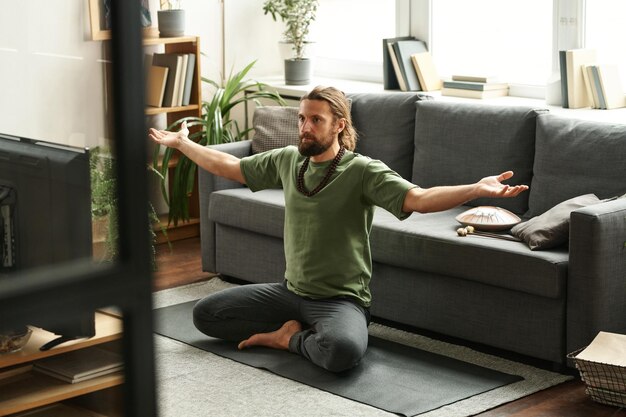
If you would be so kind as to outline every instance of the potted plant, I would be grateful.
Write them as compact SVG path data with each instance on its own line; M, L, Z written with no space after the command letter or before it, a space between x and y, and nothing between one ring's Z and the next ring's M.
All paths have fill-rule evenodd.
M312 67L310 58L304 57L304 52L310 25L315 19L318 5L318 0L266 0L263 7L264 14L270 14L275 22L279 19L286 24L286 28L283 34L284 40L292 45L295 56L285 60L285 80L287 85L304 85L310 82Z
M159 32L159 37L172 37L183 36L185 32L185 11L181 7L181 0L160 0L160 9L157 13L158 26Z
M90 150L91 203L92 221L92 229L94 241L94 258L101 262L110 262L116 260L119 254L119 237L118 206L115 161L113 156L107 148L97 146ZM161 224L153 205L149 202L148 213L150 225L149 230L151 249L151 260L153 268L156 269L156 253L155 246L157 237L154 231L154 227L158 227L167 240L167 232ZM152 166L147 167L161 178L160 173L153 170ZM168 239L167 244L172 248Z
M256 61L253 61L242 70L234 74L230 74L228 78L219 83L202 76L202 81L208 83L216 90L209 101L202 101L202 117L185 117L178 120L168 127L168 130L178 130L183 122L187 122L187 126L190 130L189 138L204 146L239 141L247 138L247 134L252 128L241 130L236 120L231 119L231 111L234 107L252 101L258 106L262 106L259 99L266 99L285 106L285 102L278 93L265 90L268 85L249 79L244 79ZM195 181L197 165L185 155L177 154L178 160L172 175L168 178L168 165L175 152L173 148L166 148L162 156L160 154L160 146L156 145L154 150L153 167L161 173L162 177L161 186L162 194L169 207L169 222L177 225L180 220L186 221L190 220L189 211L189 197L193 191ZM168 189L167 180L169 181L170 192Z

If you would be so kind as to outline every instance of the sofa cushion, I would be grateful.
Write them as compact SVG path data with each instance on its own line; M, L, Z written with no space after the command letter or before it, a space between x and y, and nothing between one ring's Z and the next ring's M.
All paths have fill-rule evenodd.
M531 185L535 140L536 121L537 115L545 111L528 107L444 102L436 101L422 101L417 104L415 127L415 145L412 181L424 188L443 185L456 185L476 182L485 176L496 175L508 170L514 171L515 175L507 183L512 185L523 184ZM487 205L502 207L521 215L528 210L528 193L523 193L513 199L496 199L482 198L469 202L471 206Z
M285 204L283 191L279 189L272 189L262 190L254 193L247 188L239 188L213 192L210 199L208 213L209 219L215 222L283 239L284 215L284 208Z
M556 249L549 251L531 251L524 243L477 236L459 237L456 232L459 225L454 218L469 207L465 206L442 212L424 214L414 213L406 220L400 221L384 210L379 208L375 213L371 239L372 257L375 262L483 283L489 285L551 298L562 297L565 293L565 287L568 265L568 252L564 249Z
M591 121L577 120L555 115L541 115L537 122L537 139L534 163L534 172L529 195L529 210L525 217L530 217L539 215L561 202L580 195L591 193L602 199L624 194L626 190L626 125Z
M431 97L419 94L406 92L396 93L365 93L348 95L352 102L351 112L354 126L358 134L358 138L355 151L374 159L381 160L405 179L410 180L413 162L413 137L415 126L415 103L420 100L427 100Z
M581 196L575 197L558 204L544 213L529 220L516 225L511 230L511 234L521 239L528 245L531 250L540 250L549 249L567 243L569 235L570 214L573 210L602 202L593 194L587 194Z
M252 153L258 153L291 145L297 146L299 141L298 117L299 107L294 107L269 106L265 107L257 107L254 112L253 121L254 134L252 140Z

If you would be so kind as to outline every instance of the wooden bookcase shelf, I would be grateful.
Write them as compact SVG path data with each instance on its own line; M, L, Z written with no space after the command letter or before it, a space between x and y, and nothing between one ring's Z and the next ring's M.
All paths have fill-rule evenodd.
M192 53L196 54L194 76L190 101L191 105L174 107L147 107L145 113L150 116L165 114L167 126L184 117L201 117L202 113L201 102L201 66L200 38L196 36L183 36L170 38L148 37L144 38L144 45L149 47L162 45L165 53ZM198 237L200 233L199 222L199 207L197 191L196 189L190 198L189 206L191 218L189 222L179 222L177 226L167 224L167 213L161 219L161 224L167 229L169 242L194 237ZM169 172L172 176L177 160L173 158L168 165ZM157 231L158 243L163 243L166 239Z
M41 329L34 329L32 334L26 346L17 352L0 355L0 416L6 416L96 392L123 384L124 379L122 371L73 384L64 382L55 378L44 375L33 370L33 362L37 360L52 356L59 355L72 351L98 345L111 348L122 336L122 319L111 314L103 312L96 312L96 335L88 339L81 339L65 343L46 351L38 350L42 345L57 337L53 334ZM94 415L92 412L85 415Z

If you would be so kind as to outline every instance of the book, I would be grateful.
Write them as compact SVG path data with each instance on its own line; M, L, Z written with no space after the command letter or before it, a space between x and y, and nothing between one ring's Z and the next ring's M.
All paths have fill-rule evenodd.
M591 64L596 61L596 51L593 49L575 49L566 51L566 77L568 101L568 107L573 109L587 107L591 106L584 82L582 71L583 65Z
M604 98L606 109L620 108L625 106L625 99L624 90L620 78L619 71L617 65L609 64L602 64L596 66L602 94Z
M600 82L598 70L596 65L591 65L587 67L589 68L590 82L592 86L594 93L594 97L597 96L598 102L598 109L606 109L606 104L602 90Z
M179 56L182 60L182 64L179 70L178 79L178 84L179 90L178 88L175 104L177 106L182 106L183 97L184 91L185 80L187 71L188 58L188 54L179 54Z
M459 81L444 81L443 84L444 87L463 89L479 91L495 90L500 89L505 89L509 87L508 83L494 83L496 82L488 83L479 82Z
M406 82L405 78L401 70L396 53L394 46L395 42L390 42L388 45L389 55L399 88L399 89L403 91L407 91Z
M462 74L458 75L452 75L452 81L467 81L471 82L490 83L499 82L498 76L492 75L487 76L483 75L465 75Z
M185 78L184 89L182 104L184 106L189 105L190 101L192 88L195 71L195 64L196 56L192 53L188 53L188 61L187 70Z
M559 50L559 68L561 79L561 88L562 108L568 108L569 106L568 100L567 81L566 57L566 50Z
M470 98L481 98L479 99L507 96L508 94L508 88L489 90L479 91L481 90L472 90L456 88L442 87L442 96L450 96Z
M425 42L415 39L411 40L401 40L392 44L395 52L399 68L406 85L406 91L421 91L421 87L414 67L411 59L411 55L421 52L426 52L427 48Z
M429 51L417 53L411 55L412 62L416 72L421 87L423 91L427 91L440 90L442 87L442 81L437 72L430 52Z
M170 68L169 69L162 107L172 107L178 90L177 85L179 66L182 62L182 59L176 54L164 53L155 53L151 64Z
M598 108L598 101L597 96L594 96L594 92L591 83L588 71L588 65L582 65L581 70L586 92L589 99L590 106L593 108Z
M399 81L396 75L396 70L392 60L394 60L397 66L397 62L393 48L389 45L400 40L405 40L416 39L413 37L407 36L405 37L400 37L383 39L383 77L384 89L389 90L400 89Z
M101 376L121 370L123 366L123 361L120 354L107 350L97 346L68 352L62 355L58 355L38 360L33 363L34 370L67 382L74 383L90 379Z
M152 65L147 67L146 86L146 104L149 106L158 107L162 106L169 68Z

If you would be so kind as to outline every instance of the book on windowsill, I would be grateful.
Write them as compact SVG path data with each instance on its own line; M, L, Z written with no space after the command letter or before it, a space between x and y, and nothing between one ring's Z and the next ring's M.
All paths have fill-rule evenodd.
M498 83L494 82L488 83L479 82L459 81L447 81L447 80L443 82L443 87L451 88L468 90L483 91L505 89L509 87L508 83Z
M592 64L596 61L596 51L593 49L573 49L566 51L565 56L566 73L567 97L568 108L574 109L588 107L592 106L592 98L588 96L583 75L583 69L585 65Z
M499 78L497 76L493 75L468 74L458 74L451 77L453 81L466 81L473 82L488 83L492 83L499 82Z
M402 77L404 81L404 91L420 91L422 90L414 67L412 62L411 55L422 52L426 52L427 48L425 42L415 39L413 40L401 40L392 44L396 57L400 73L399 78ZM402 82L400 84L402 90Z
M123 370L123 361L121 355L116 353L96 346L73 351L39 360L34 362L33 369L36 371L69 383L75 383L95 378Z
M384 90L390 90L401 89L400 82L397 75L400 71L392 44L401 40L410 40L416 38L409 36L404 37L388 38L383 39L383 74Z
M442 89L442 96L450 96L468 98L476 98L480 99L500 97L508 95L509 88L505 88L490 90L486 90L482 91L478 90L472 90L456 88L450 88L444 86Z
M442 87L442 81L437 72L430 52L426 51L424 52L416 53L411 55L411 59L414 67L421 87L423 91L429 91L440 90Z
M607 109L621 108L626 106L624 90L620 78L619 71L617 65L607 64L601 64L596 66L600 83L601 91Z

